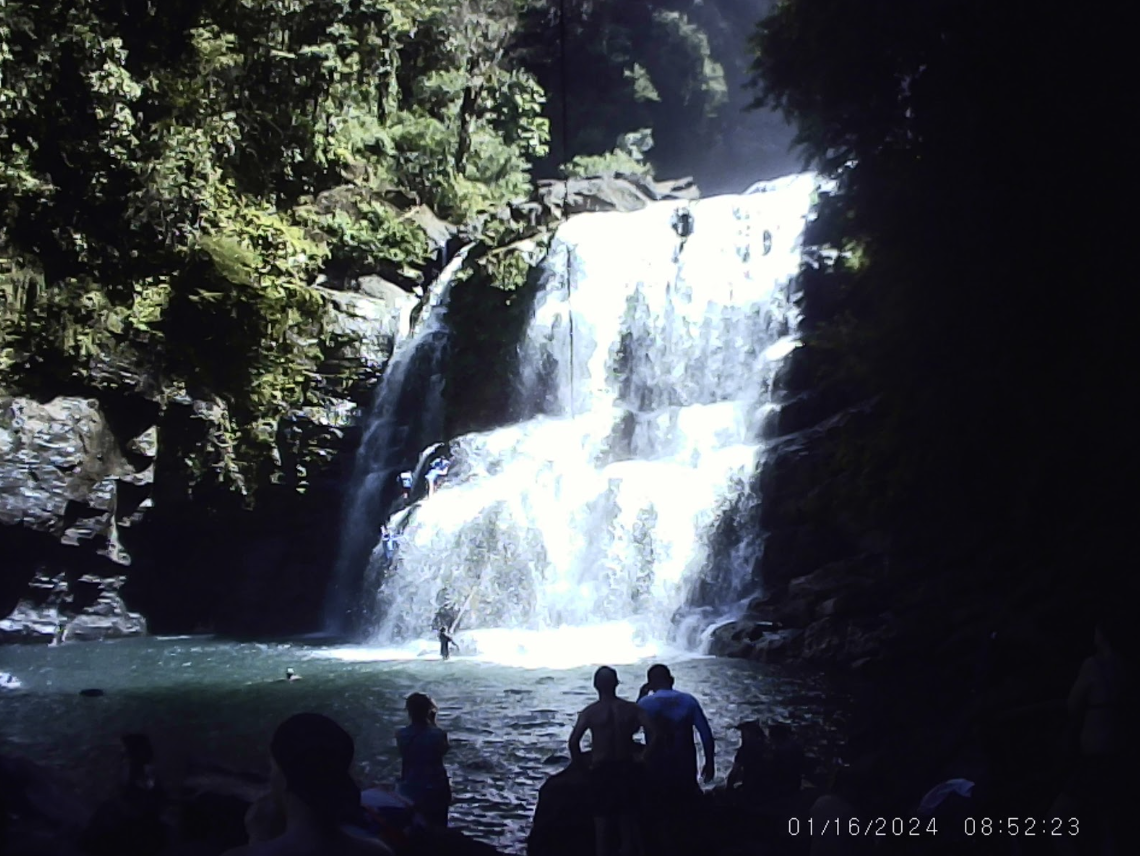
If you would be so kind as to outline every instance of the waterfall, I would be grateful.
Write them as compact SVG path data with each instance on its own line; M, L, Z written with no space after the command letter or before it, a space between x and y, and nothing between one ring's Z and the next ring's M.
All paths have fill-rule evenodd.
M619 647L646 652L676 636L680 610L701 578L720 580L714 599L727 604L750 584L750 557L728 558L740 568L711 569L710 538L720 519L750 506L746 495L763 455L763 426L778 406L773 383L778 364L795 346L797 316L788 289L800 265L800 243L816 184L809 174L756 185L746 194L710 198L691 203L655 202L639 212L579 214L560 226L544 263L532 320L521 344L517 390L523 418L517 424L451 439L452 471L437 492L392 521L399 533L392 559L374 551L372 579L377 580L373 640L384 645L424 638L442 623L458 622L462 641L481 654L509 661L522 649L543 645L544 661L592 661L587 649L601 646L600 661L619 662ZM683 240L674 226L680 209L692 213L693 233Z
M452 282L464 263L469 247L465 247L449 260L428 290L410 335L397 344L374 395L372 407L364 423L364 432L357 454L344 509L337 562L325 612L325 629L343 634L361 617L360 590L368 561L388 509L399 494L398 474L413 465L423 446L442 439L444 424L443 389L450 332L447 325L447 312Z

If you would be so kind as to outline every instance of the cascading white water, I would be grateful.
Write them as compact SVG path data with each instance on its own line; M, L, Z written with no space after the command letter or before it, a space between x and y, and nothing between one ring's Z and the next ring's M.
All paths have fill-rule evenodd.
M395 480L424 444L442 439L444 423L443 390L449 335L446 318L451 286L467 255L469 245L448 261L427 292L424 305L409 336L397 344L377 388L358 452L345 506L338 557L332 587L326 603L326 628L335 632L346 631L356 594L354 590L396 493Z
M544 265L544 284L520 352L520 384L529 418L508 427L454 439L452 473L434 495L408 511L393 555L378 591L374 641L385 644L426 637L438 623L458 621L465 643L485 656L510 662L536 653L542 662L591 662L597 646L601 660L620 663L624 652L652 653L654 644L665 642L691 585L709 569L709 535L718 519L747 489L762 454L761 424L774 409L773 376L779 361L795 347L796 318L787 289L800 264L800 242L815 186L814 176L803 175L755 186L746 195L714 197L685 206L663 201L638 212L576 215L559 229ZM672 222L684 206L693 214L694 232L682 243ZM718 576L740 589L751 566Z

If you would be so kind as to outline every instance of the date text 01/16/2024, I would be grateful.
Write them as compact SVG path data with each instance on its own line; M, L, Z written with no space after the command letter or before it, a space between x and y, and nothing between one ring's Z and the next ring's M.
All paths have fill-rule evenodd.
M810 837L839 836L914 836L937 835L937 823L935 818L899 817L888 818L881 817L864 820L856 818L818 818L812 817L806 818L790 817L788 823L788 834L793 837L804 835Z
M864 820L856 818L805 818L791 817L788 822L788 834L793 837L803 835L810 837L837 836L933 836L939 833L936 818L899 817L889 818L880 817ZM1065 837L1079 835L1080 825L1078 818L988 818L967 817L961 823L961 827L945 831L954 836L974 837L978 836Z

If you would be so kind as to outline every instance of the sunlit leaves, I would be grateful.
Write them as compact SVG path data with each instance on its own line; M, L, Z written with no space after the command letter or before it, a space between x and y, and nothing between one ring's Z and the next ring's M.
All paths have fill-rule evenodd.
M542 89L510 54L518 23L514 0L212 0L164 5L162 15L124 19L94 0L48 5L10 0L0 6L0 246L42 260L46 274L30 288L11 270L0 271L0 323L5 340L0 370L15 383L56 382L58 373L81 378L90 355L123 342L163 343L156 353L167 380L210 402L219 463L215 469L239 488L273 440L277 418L306 399L321 355L316 337L294 332L313 327L322 304L310 284L330 259L350 276L379 268L414 284L434 251L423 229L401 207L415 202L454 222L473 224L529 191L529 159L543 154L547 141Z

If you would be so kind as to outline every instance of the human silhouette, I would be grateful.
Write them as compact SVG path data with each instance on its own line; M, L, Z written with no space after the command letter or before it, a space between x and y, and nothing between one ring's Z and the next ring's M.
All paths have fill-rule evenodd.
M437 827L446 827L452 795L449 779L442 759L451 750L447 733L436 725L437 708L430 697L422 693L414 693L405 700L410 723L397 731L396 740L402 763L400 781L397 789L400 795L412 801L428 824Z
M328 717L315 713L300 713L278 725L270 743L272 801L262 803L263 810L277 809L284 817L284 832L266 840L251 834L251 844L228 851L226 856L393 856L390 848L378 841L351 834L341 826L359 811L360 793L349 772L354 752L354 741L348 733Z
M440 645L440 655L442 660L448 660L451 655L451 647L459 647L455 641L448 633L446 627L440 626L438 633L438 637Z
M694 824L693 813L696 809L701 792L697 780L697 764L693 730L699 734L705 759L700 778L707 783L715 776L715 743L711 729L699 702L691 695L674 689L674 679L668 667L662 664L654 664L647 672L646 693L637 703L650 716L659 748L645 759L656 849L663 852L689 853L695 844L693 840Z
M612 667L602 666L595 672L593 683L599 698L580 712L569 739L569 748L572 764L583 764L582 739L589 730L591 737L591 750L588 776L595 829L595 856L608 856L612 852L611 843L616 834L622 856L633 856L641 850L637 813L641 787L641 775L634 754L634 736L644 729L649 743L653 744L654 735L651 719L637 704L617 697L618 675Z

